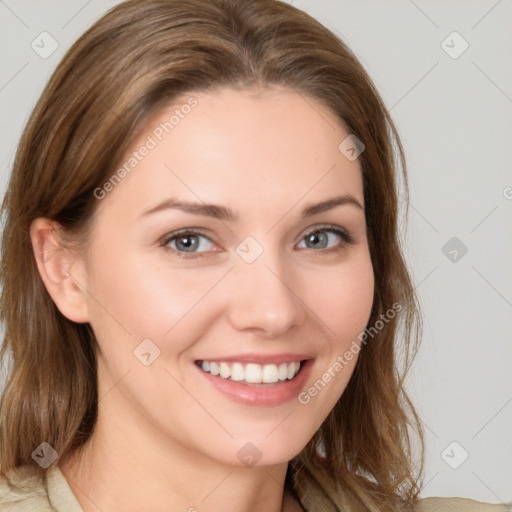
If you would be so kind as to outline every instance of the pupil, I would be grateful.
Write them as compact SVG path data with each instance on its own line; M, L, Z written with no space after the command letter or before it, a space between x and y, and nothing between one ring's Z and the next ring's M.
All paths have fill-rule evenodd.
M324 233L314 233L309 236L309 242L313 244L314 246L318 246L320 245L325 248L325 243L327 242L326 234ZM323 242L321 241L326 242L322 244L323 243L318 244L318 242Z
M183 249L188 252L193 252L194 249L198 247L197 237L185 236L182 237L177 239L177 247Z

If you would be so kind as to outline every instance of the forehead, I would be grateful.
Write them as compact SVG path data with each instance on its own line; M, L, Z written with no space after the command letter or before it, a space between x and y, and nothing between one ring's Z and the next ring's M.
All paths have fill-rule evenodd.
M107 196L105 203L116 203L128 215L166 196L172 196L181 199L229 204L232 209L242 210L252 204L261 208L277 203L283 206L296 204L302 197L308 202L340 192L352 194L363 202L361 173L358 160L349 161L339 149L339 145L349 134L335 115L320 102L288 89L272 89L255 91L222 89L217 91L186 94L169 106L161 110L142 130L115 170L125 167L124 177Z

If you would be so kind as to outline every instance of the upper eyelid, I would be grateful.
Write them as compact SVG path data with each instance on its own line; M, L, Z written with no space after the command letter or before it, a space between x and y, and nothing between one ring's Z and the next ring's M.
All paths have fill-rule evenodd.
M187 228L171 232L165 235L160 239L160 244L165 245L178 238L188 235L198 235L208 239L211 243L216 243L211 239L212 238L197 228Z

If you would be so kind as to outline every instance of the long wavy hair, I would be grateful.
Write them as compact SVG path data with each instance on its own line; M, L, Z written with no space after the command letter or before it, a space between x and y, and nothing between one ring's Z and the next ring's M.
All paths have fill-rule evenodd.
M347 388L318 431L299 454L289 464L284 487L309 511L392 511L413 509L418 499L424 464L424 441L421 422L404 389L404 380L419 346L421 326L419 307L402 252L398 196L402 193L407 206L407 179L404 153L397 130L370 77L345 43L313 18L289 4L275 0L129 0L111 9L77 40L58 65L30 117L18 147L2 210L4 225L2 240L0 318L5 328L0 357L10 366L1 402L1 473L33 462L30 455L43 439L59 453L57 464L85 443L92 434L97 416L97 379L95 353L96 338L89 324L74 323L62 315L49 296L37 268L29 233L32 220L41 216L57 221L75 245L86 246L98 201L93 192L111 177L116 164L146 123L165 106L184 93L227 87L241 89L285 86L328 107L346 129L366 145L359 158L363 180L368 239L375 279L374 301L368 327L374 326L397 302L401 307L397 315L389 319L362 349Z

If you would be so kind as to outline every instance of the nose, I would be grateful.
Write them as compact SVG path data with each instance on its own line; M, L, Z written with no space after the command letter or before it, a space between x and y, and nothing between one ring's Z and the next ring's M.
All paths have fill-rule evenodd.
M259 331L269 338L275 338L283 335L289 330L302 324L305 314L304 303L301 299L297 283L293 278L291 269L285 271L283 264L278 262L276 258L262 257L250 264L239 260L230 274L228 317L232 326L239 330L250 330Z

